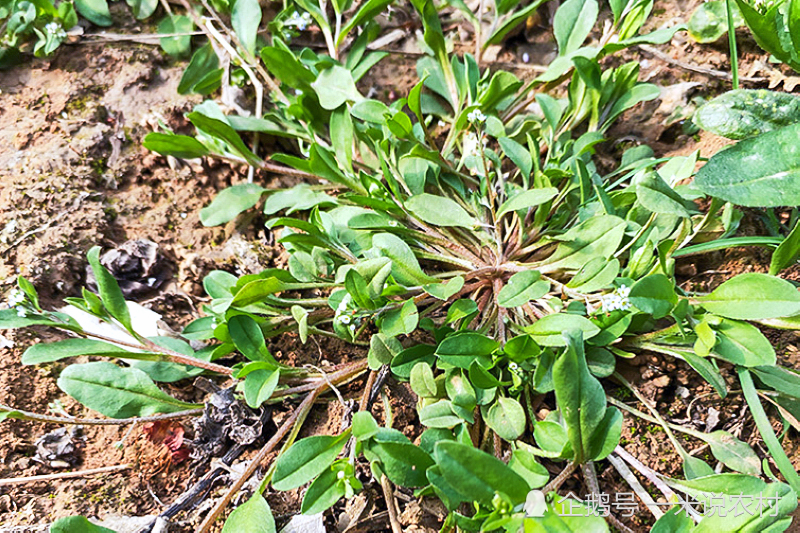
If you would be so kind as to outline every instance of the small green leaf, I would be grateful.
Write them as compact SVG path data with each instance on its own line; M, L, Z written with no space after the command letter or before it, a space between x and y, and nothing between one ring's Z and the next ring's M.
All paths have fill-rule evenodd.
M293 489L303 485L323 472L331 465L343 448L351 433L347 431L338 436L313 436L297 441L283 454L277 460L272 481L272 485L276 490L285 491Z
M553 20L553 30L558 46L559 56L565 56L579 49L594 25L599 12L598 0L568 0L559 7Z
M773 253L770 264L769 275L776 275L786 268L792 266L800 256L800 224L796 223L794 227L784 240Z
M688 31L690 36L696 41L700 43L713 43L728 32L727 23L726 0L711 0L699 5L692 14L688 23ZM731 2L734 16L733 20L735 28L745 24L740 11L734 2Z
M236 348L240 352L251 361L258 361L273 362L274 360L267 348L264 336L261 329L254 319L246 315L237 315L232 317L228 321L228 330L231 338Z
M158 32L162 34L190 34L170 37L162 37L159 42L163 50L169 55L178 57L188 55L191 49L191 34L194 30L194 25L190 17L183 15L168 15L158 25Z
M678 302L678 297L675 291L672 281L666 276L662 274L655 274L646 277L640 280L631 288L630 297L630 302L640 310L651 315L656 319L662 318L668 315Z
M423 290L432 296L442 300L446 301L457 293L463 288L465 281L464 276L456 276L445 282L430 284L423 286Z
M745 273L736 276L725 282L718 287L709 295L697 298L699 304L708 311L714 314L733 319L746 320L756 320L791 316L800 313L800 294L792 283L766 274L756 273Z
M439 400L441 401L426 405L419 410L418 415L421 423L430 428L451 428L463 422L461 418L454 413L451 401L447 400Z
M466 331L452 335L443 340L436 350L436 354L442 361L462 369L468 369L473 361L483 359L488 361L490 355L499 348L499 343L493 339L479 333L470 331Z
M106 0L74 0L75 7L79 14L97 26L109 26L113 24L113 20L110 15L108 5Z
M392 262L392 275L399 284L410 287L427 284L438 281L437 279L427 275L421 270L417 259L408 244L395 235L388 233L380 233L373 236L372 241L373 247L378 251L381 256L389 258Z
M436 226L449 227L458 227L471 228L476 225L476 221L455 201L445 197L424 193L409 198L405 203L406 208L419 218L425 222Z
M271 397L278 384L280 373L278 369L270 370L263 369L257 370L250 373L245 377L244 390L245 399L248 405L255 410Z
M235 533L239 532L258 533L276 533L276 528L274 519L268 504L264 498L260 493L256 492L248 501L234 509L226 520L221 533Z
M545 316L530 326L526 326L525 330L533 339L536 343L542 346L565 346L566 342L563 336L563 332L571 330L577 330L581 331L584 339L589 339L600 333L600 328L588 319L578 315L559 313Z
M512 275L505 286L500 290L497 297L498 303L501 307L517 307L523 305L531 300L540 298L547 294L550 288L550 282L541 279L541 274L535 270L527 270Z
M224 142L232 153L241 157L250 165L258 168L262 163L261 159L251 152L244 143L238 133L229 125L225 122L208 116L198 111L194 111L185 115L195 126L199 130L213 138L218 140Z
M231 12L231 24L239 40L246 51L251 55L255 55L256 38L259 26L262 19L262 11L258 0L235 0Z
M91 522L85 516L72 516L59 519L52 523L49 530L50 533L115 533L113 530L99 526Z
M776 361L776 353L769 340L754 325L734 320L722 319L721 323L716 327L717 341L711 352L720 358L737 365L748 367L775 365Z
M346 102L358 102L363 98L358 91L353 80L352 73L344 67L336 65L321 72L317 78L311 85L317 93L321 107L326 110L334 110Z
M131 320L129 310L123 294L116 280L113 276L100 262L99 256L101 247L95 246L88 251L87 258L95 277L100 297L109 314L119 321L128 331L132 330Z
M399 341L393 337L388 337L381 333L376 333L371 336L370 341L370 348L368 354L368 360L370 369L377 370L384 365L390 364L396 355L403 351L403 348Z
M533 207L540 205L554 198L559 193L556 188L550 187L548 188L527 190L515 195L502 204L497 214L498 219L508 212L516 211Z
M611 215L603 215L592 217L571 229L559 238L561 242L553 255L542 262L547 267L540 267L539 271L548 272L556 270L577 270L581 268L589 261L598 257L608 259L616 252L622 240L627 225L621 218Z
M787 93L758 89L754 90L740 89L727 92L702 105L695 113L693 120L702 129L730 139L742 140L800 122L800 97ZM725 4L723 0L716 0L701 5L714 4L718 2Z
M482 407L481 411L487 425L502 438L508 441L512 441L520 437L525 430L526 422L526 416L524 410L518 401L511 398L500 396L492 406L487 409Z
M417 446L410 443L389 441L380 441L380 433L375 436L376 444L370 448L380 459L382 463L382 468L389 480L400 486L409 487L420 487L428 484L425 472L434 462L430 455Z
M729 468L735 471L756 476L761 476L761 461L750 446L738 439L728 432L720 430L703 435L703 440L710 445L711 450L715 458L723 463Z
M437 393L437 387L434 375L431 366L424 362L417 362L411 371L410 378L410 384L413 391L420 397L436 397Z
M419 320L419 316L416 305L414 303L413 299L409 299L399 308L389 310L383 316L380 327L381 333L389 337L394 337L402 334L407 335L413 332L417 327Z
M201 222L207 227L220 225L228 222L233 219L241 213L255 206L261 198L261 196L266 190L258 185L251 183L245 183L226 188L215 197L211 204L201 210L200 215Z
M153 14L158 5L158 0L126 0L126 2L131 8L131 10L137 20L145 20Z
M143 146L148 149L163 155L167 155L183 159L192 159L202 157L209 153L208 148L194 138L186 135L178 135L170 133L164 133L152 132L145 136L143 142Z
M509 498L514 505L523 503L529 491L528 483L511 468L501 461L493 456L467 445L456 442L440 441L435 446L434 453L442 475L450 485L463 495L465 500L473 500L489 506L496 492L504 494Z

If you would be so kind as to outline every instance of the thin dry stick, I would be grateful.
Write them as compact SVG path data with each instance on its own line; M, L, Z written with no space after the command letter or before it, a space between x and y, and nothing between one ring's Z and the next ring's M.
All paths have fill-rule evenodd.
M390 522L393 533L403 533L402 527L398 519L398 512L394 495L390 482L384 473L381 477L380 482L386 503Z
M318 396L328 388L329 381L325 380L321 381L307 396L276 432L273 436L252 459L243 473L234 483L225 495L215 505L198 528L197 533L208 533L214 524L217 518L227 506L233 497L252 476L266 457L292 429L296 422L310 410ZM367 364L367 360L362 360L339 371L330 375L330 382L337 384L345 382L365 369Z
M728 72L702 67L682 62L673 58L667 54L659 50L652 46L641 44L638 48L662 61L674 66L693 72L708 76L720 78L730 81L733 76ZM739 80L751 83L761 83L768 82L769 78L757 77L740 77Z
M620 444L615 448L614 452L632 466L657 488L660 490L667 500L674 500L676 495L669 486L661 480L656 472L642 463L628 452Z
M614 454L610 454L607 459L614 467L643 502L657 520L664 514L650 495L644 488L622 459L618 458Z
M541 491L546 494L553 491L557 491L560 486L568 479L577 468L578 464L571 461L566 466L559 475L546 485Z
M144 417L136 417L121 419L95 419L64 417L46 415L17 409L0 403L0 412L6 412L19 413L20 416L12 415L11 418L22 418L28 420L40 422L79 425L122 425L152 422L171 419L180 418L188 416L197 416L203 414L203 409L201 408Z
M0 486L5 486L22 484L31 482L46 481L81 477L99 474L123 471L131 468L131 464L123 464L114 466L104 467L73 472L68 472L53 474L42 475L14 478L0 479Z

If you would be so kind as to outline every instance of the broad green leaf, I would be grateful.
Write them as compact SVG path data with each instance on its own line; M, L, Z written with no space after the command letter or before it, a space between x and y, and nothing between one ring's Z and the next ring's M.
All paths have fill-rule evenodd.
M559 238L561 242L554 253L547 259L543 263L539 270L549 272L557 270L578 270L594 257L610 258L616 251L623 238L626 226L625 221L613 215L603 215L590 218L568 231Z
M800 313L800 294L792 283L766 274L756 273L745 273L736 276L725 282L718 287L709 295L697 298L699 304L708 311L714 314L733 319L746 320L755 320L793 316Z
M604 390L599 381L589 372L584 353L582 336L579 331L565 328L564 338L567 344L565 352L556 359L552 369L556 400L567 426L567 432L575 455L574 460L580 463L594 458L602 448L604 441L595 437L595 432L603 421L606 413L606 403Z
M78 332L82 331L82 329L75 319L64 313L48 313L48 317L52 315L57 318L52 320L46 316L29 314L24 317L19 316L15 308L9 309L0 309L0 330L26 327L34 325L40 325L53 327Z
M800 399L800 375L790 370L779 366L770 365L766 366L750 369L765 385L791 397Z
M390 364L395 356L404 349L398 340L380 333L376 333L371 336L370 341L370 348L368 354L368 360L370 369L377 370L384 365Z
M411 371L410 378L410 385L413 391L420 397L435 397L437 393L437 386L431 366L424 362L417 362Z
M423 344L417 344L401 351L392 360L390 365L393 373L398 377L402 379L409 379L411 370L415 364L420 361L424 361L432 365L435 363L436 359L434 346Z
M359 441L364 441L374 436L379 431L380 427L375 420L371 413L364 411L360 411L353 414L352 424L351 424L353 436Z
M261 196L266 190L258 185L251 183L245 183L226 188L215 197L211 204L201 210L200 215L201 222L207 227L214 226L226 223L233 219L241 213L255 206L261 198Z
M427 485L427 479L424 471L435 463L430 455L417 446L404 442L380 441L380 434L375 435L376 444L370 448L380 457L382 464L382 469L390 481L400 486L407 487L419 487Z
M263 369L250 372L245 378L244 389L245 400L252 409L257 409L272 396L278 384L280 373L278 369L270 370Z
M551 503L542 517L529 517L524 520L524 533L607 533L611 531L605 519L599 514L597 509L589 509L585 502L568 497L563 497L552 491L546 496Z
M583 293L591 293L603 289L609 288L617 277L620 269L620 264L618 258L612 258L608 260L601 257L597 257L586 263L572 278L567 284L567 287L574 289Z
M708 443L715 458L720 461L732 470L745 474L757 476L761 475L761 461L749 445L738 439L728 432L720 430L704 435L703 440Z
M681 196L672 189L656 172L651 171L637 174L633 181L635 187L637 199L642 206L654 213L679 216L684 218L689 217L689 213L686 207L686 203Z
M596 0L568 0L559 7L553 20L553 30L558 46L559 56L565 56L579 49L585 40L595 23L599 12L599 7Z
M540 205L554 198L559 193L556 188L551 187L540 189L533 189L521 192L504 202L498 211L497 216L498 219L507 213Z
M695 524L686 511L680 507L676 506L668 511L656 521L649 533L691 533Z
M317 93L321 107L326 110L334 110L346 102L357 102L363 98L358 91L350 71L343 67L336 65L321 72L317 78L311 85Z
M502 137L497 140L503 150L508 157L517 167L520 171L521 175L526 178L530 176L533 166L532 157L528 149L515 141L507 137ZM498 212L498 218L503 215Z
M487 425L502 438L508 441L512 441L518 438L523 434L526 424L526 416L523 408L518 401L511 398L500 396L494 404L487 409L483 406L481 411Z
M262 19L262 11L258 0L235 0L231 12L231 23L236 35L244 48L250 55L255 55L256 38L258 29Z
M68 366L60 375L57 384L61 389L87 407L111 418L124 418L148 416L160 413L169 413L198 407L198 404L179 401L161 391L143 371L135 368L122 368L108 362L93 362Z
M193 366L163 361L164 357L160 354L153 353L140 358L136 357L130 364L146 373L154 382L171 383L196 376L202 373L203 369ZM195 352L187 342L177 338L166 336L155 336L148 339L158 345L184 355L201 360L210 360L211 352L206 358L205 353Z
M179 94L187 94L191 92L195 92L205 95L215 90L219 87L221 80L222 69L219 68L219 60L213 48L210 43L207 43L195 51L181 78L177 90Z
M392 275L399 284L410 287L427 284L438 281L434 278L425 274L421 269L418 261L411 249L403 240L395 235L388 233L380 233L373 236L372 241L372 245L378 251L381 256L389 258L392 262Z
M85 516L72 516L64 518L58 519L50 525L49 532L52 533L115 533L113 530L99 526L91 522Z
M451 401L447 400L439 400L441 401L426 405L419 410L418 415L421 423L426 426L432 428L450 428L462 423L464 420L455 414Z
M309 515L318 514L325 511L346 495L346 491L343 481L338 478L339 473L341 470L333 468L326 468L322 474L314 480L306 491L301 507L301 513Z
M337 200L320 190L316 190L307 184L299 184L289 189L275 192L269 195L264 206L264 213L270 215L274 214L282 210L288 215L294 212L308 210L314 207L326 205L331 206L337 204Z
M275 470L272 481L272 485L276 490L287 491L303 485L323 472L332 464L347 442L351 432L347 431L338 436L314 436L305 438L296 442L284 453L278 459L275 465Z
M460 291L464 287L465 280L463 276L456 276L445 282L430 284L423 286L423 290L432 296L442 300L446 301Z
M759 329L749 323L732 320L722 319L721 323L716 327L717 337L717 342L711 352L720 358L737 365L748 367L774 365L776 361L776 353L769 340L763 335Z
M470 331L467 331L449 336L441 342L436 350L436 354L442 361L462 369L469 369L470 365L477 359L484 359L488 361L490 355L499 348L499 343L493 339L479 333Z
M533 339L538 344L542 346L566 346L566 341L562 333L571 330L580 330L584 339L592 338L600 332L600 328L588 319L584 317L577 315L562 313L558 313L545 316L524 329Z
M193 137L168 133L163 133L153 132L146 135L142 143L145 148L163 155L167 155L183 159L192 159L202 157L209 153L209 149Z
M800 122L800 97L787 93L758 89L752 90L740 89L724 93L699 107L692 120L703 129L724 137L737 140L745 139ZM723 0L716 0L702 5L720 2L724 4Z
M252 361L262 361L272 363L277 365L277 363L267 349L265 339L261 329L254 319L247 315L237 315L230 318L227 323L230 336L237 350L241 352L246 358Z
M112 344L92 339L74 338L50 343L37 343L27 349L22 356L21 360L22 364L27 365L39 364L57 361L66 358L84 355L105 356L130 359L157 359L161 355L152 353L132 352Z
M154 12L158 5L158 0L126 0L126 2L131 8L131 10L137 20L143 20L151 16Z
M489 506L496 492L504 494L510 499L513 504L519 504L524 502L529 491L527 482L503 462L491 455L467 445L456 442L440 441L435 445L434 454L442 475L448 483L467 499L476 501Z
M248 501L234 509L226 520L221 533L236 533L240 532L257 533L276 533L276 527L269 505L260 493L257 492L252 495Z
M535 489L544 486L549 480L550 475L548 471L544 466L537 462L535 455L522 447L513 451L511 458L508 464L515 472L525 479L531 489Z
M713 43L728 32L727 24L726 0L711 0L699 5L692 14L688 23L688 33L694 40L700 43ZM733 21L735 27L739 27L745 24L740 11L736 5L735 2L731 1L734 16Z
M208 116L198 111L194 111L185 115L197 129L210 136L225 143L232 153L241 157L250 165L256 167L260 166L263 161L251 152L244 143L238 133L229 125L225 122Z
M523 305L531 300L540 298L547 294L550 288L550 282L541 279L541 274L535 270L527 270L515 274L511 276L506 284L499 292L497 296L498 304L502 307L515 307Z
M382 101L371 99L364 99L353 105L350 109L352 116L364 121L376 124L382 124L386 121L384 115L390 112L389 108Z
M471 228L476 225L476 221L455 201L445 197L424 193L409 198L405 203L406 208L419 218L425 222L436 226L449 227L458 227Z
M74 4L77 11L80 14L95 25L107 27L113 24L113 20L110 15L108 5L106 0L75 0Z
M183 15L167 15L159 24L157 28L159 33L164 34L191 34L194 30L194 25L190 17ZM169 55L178 57L188 55L191 49L191 35L181 35L170 37L162 37L159 42L163 50Z
M380 327L381 333L389 337L394 337L398 335L407 335L413 332L417 327L419 320L419 316L416 305L414 303L413 299L409 299L404 303L402 307L386 311L382 319Z
M100 246L93 246L87 254L87 258L95 277L100 297L104 306L111 316L113 317L130 332L132 328L130 314L128 307L123 294L116 280L113 276L100 262L99 256L100 250Z
M232 295L232 290L235 288L238 278L228 272L219 270L215 270L206 275L203 281L203 287L207 294L213 298L230 298Z
M656 319L663 318L669 314L678 302L678 298L672 281L666 276L662 274L653 274L642 279L633 285L629 296L632 304L642 311L650 314Z
M694 185L706 194L741 206L762 207L795 206L800 204L800 148L796 141L800 134L800 124L794 124L744 140L733 146L717 153L699 170L694 179Z

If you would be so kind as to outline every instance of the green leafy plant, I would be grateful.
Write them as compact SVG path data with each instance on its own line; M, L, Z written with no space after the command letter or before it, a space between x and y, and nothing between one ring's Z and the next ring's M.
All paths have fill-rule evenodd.
M770 425L761 398L798 418L800 376L777 365L774 348L755 324L797 330L800 300L796 285L773 275L796 259L795 230L780 240L772 274L748 273L733 277L708 293L677 283L675 258L732 244L741 215L735 205L777 206L768 183L797 156L786 139L797 127L771 117L754 125L760 134L716 155L694 177L698 154L659 160L644 146L626 150L615 170L601 171L592 155L621 113L660 94L654 85L639 82L636 62L603 68L599 59L638 43L667 42L680 26L639 35L653 2L611 2L612 21L599 40L586 43L600 10L595 0L568 0L555 12L554 31L560 54L544 73L526 84L507 71L481 71L476 57L450 55L434 3L422 0L412 2L422 21L425 54L417 63L419 80L406 97L389 103L362 95L355 82L384 55L367 47L377 34L366 21L387 4L368 1L360 5L297 2L324 34L327 54L289 47L293 32L309 22L290 5L277 18L270 43L259 43L260 8L248 3L230 5L231 45L207 19L202 24L211 42L195 51L181 84L183 90L211 94L221 83L223 70L212 47L226 45L257 91L257 116L227 114L210 99L186 115L197 131L193 137L165 130L147 135L145 147L178 158L211 157L297 177L302 183L285 190L267 190L252 182L225 189L200 215L206 225L224 224L259 203L288 254L288 267L239 277L217 270L203 280L210 301L177 340L140 336L116 282L99 262L99 249L88 252L99 295L87 291L67 303L125 331L132 340L119 344L85 329L67 314L41 310L34 288L22 277L9 309L0 311L0 327L53 326L78 337L27 349L22 363L37 364L82 355L119 359L67 366L58 385L83 404L110 417L143 416L195 407L167 396L155 385L208 371L233 377L243 400L252 408L304 394L304 398L200 527L203 532L272 449L286 436L284 447L250 499L234 511L224 528L275 531L263 493L270 483L278 491L307 485L301 511L316 514L363 489L358 470L368 467L390 501L392 483L441 500L448 511L445 529L527 531L609 529L595 506L558 498L555 490L579 467L592 494L600 493L594 463L608 459L645 502L652 501L625 463L631 463L674 503L675 490L702 501L718 494L728 506L736 495L774 495L775 516L748 515L733 523L710 517L657 513L653 531L780 531L788 527L800 482ZM730 389L720 366L732 366L761 435L785 481L763 482L761 461L749 445L724 430L706 434L668 423L616 369L617 360L645 352L682 360L724 397ZM351 425L340 434L294 439L317 396L360 375L367 368L410 383L423 431L416 442L391 427L391 407L384 406L383 427L368 410L369 385ZM291 331L304 343L310 335L335 337L365 348L368 356L327 374L282 364L267 350L267 339ZM683 461L685 480L665 479L628 460L620 441L624 411L659 424ZM684 449L673 430L703 440L728 472L720 474ZM525 9L497 5L489 39L476 41L479 50ZM257 147L260 133L283 137L290 148L265 160ZM633 393L651 413L640 412L605 393L611 380ZM538 488L549 500L544 516L528 516L525 500ZM270 87L274 106L264 114L260 102L262 87ZM746 106L716 102L723 112L748 113ZM534 413L538 400L555 407L541 420ZM561 466L561 474L552 479L543 462ZM565 506L583 510L576 519L563 516ZM207 347L195 351L186 341L204 341ZM8 407L9 419L30 416ZM697 115L709 125L708 107ZM695 201L707 197L703 213Z
M788 65L796 71L800 71L800 56L798 50L800 50L800 4L795 0L763 1L749 2L745 0L736 0L744 20L751 30L756 41L761 47L780 61Z

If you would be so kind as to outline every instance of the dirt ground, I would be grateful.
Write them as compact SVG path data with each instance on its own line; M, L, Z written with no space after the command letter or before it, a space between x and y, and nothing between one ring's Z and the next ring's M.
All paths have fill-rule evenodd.
M246 215L224 227L204 228L198 213L220 190L245 179L245 169L211 162L194 166L149 153L139 143L162 120L177 131L188 130L184 115L200 98L178 95L176 89L184 64L167 59L157 47L127 42L93 44L83 41L63 47L51 59L34 61L0 75L0 296L12 287L20 274L34 282L45 306L60 306L65 297L78 295L85 281L85 252L92 246L112 247L130 239L145 238L157 243L173 272L172 280L143 302L176 328L196 316L204 298L201 279L214 268L243 274L282 264L282 255L258 215ZM127 464L133 467L121 473L0 487L0 531L44 531L54 519L75 514L97 517L157 515L189 487L209 465L193 466L170 453L142 427L84 426L73 440L76 448L69 464L55 466L34 461L36 439L58 427L14 420L0 424L0 479ZM697 45L681 32L669 44L658 47L670 60L640 49L626 52L625 59L640 61L642 79L664 87L662 98L633 109L613 128L598 157L612 162L630 144L647 143L660 155L685 155L697 149L707 157L726 143L713 135L686 133L684 121L699 98L708 98L729 88L729 82L718 75L701 74L686 67L728 71L727 44ZM720 401L686 364L660 356L642 355L620 368L668 418L705 430L710 416L722 413L714 429L729 429L765 454L751 423L743 420L743 398L735 393ZM96 417L56 388L55 380L63 364L21 366L20 354L35 341L56 339L51 331L5 331L0 338L0 403L44 414L57 402L73 417ZM553 38L542 20L533 22L489 55L491 62L530 80L554 50ZM766 270L765 258L750 250L729 250L683 261L685 282L713 286L738 272ZM658 428L627 416L622 444L645 464L666 475L680 473L680 461ZM331 365L364 355L359 350L333 341L301 345L290 334L269 346L276 356L294 364ZM364 93L375 87L379 98L390 99L406 93L415 79L414 56L395 52L373 69L359 85ZM791 91L800 80L770 64L744 29L739 31L743 75L761 79L748 87L781 86ZM395 409L395 427L412 436L419 433L412 392L404 385L388 380L388 396ZM407 531L436 531L439 510L417 502L410 494L399 494ZM314 410L306 425L305 434L338 432L342 407L335 399ZM685 21L699 0L658 1L649 27ZM796 334L787 331L773 337L782 363L800 369ZM279 523L298 511L300 493L266 494ZM606 493L623 486L611 468L598 472ZM280 175L257 174L256 181L271 188L293 183ZM187 397L200 397L191 382L168 386ZM385 508L378 491L370 486L361 498L377 503L376 513ZM193 531L196 515L180 516L175 531ZM793 458L800 443L791 431L784 443ZM626 523L636 531L644 530L647 517L637 516ZM691 439L686 445L704 459L709 452ZM332 531L345 509L337 507L328 524ZM191 434L190 422L164 429ZM386 530L386 519L375 519L368 530ZM563 489L583 493L575 477ZM467 42L470 36L458 27L445 25ZM344 395L357 398L363 385L356 384ZM291 406L278 407L273 415L278 422ZM215 486L208 498L214 498L223 488Z

